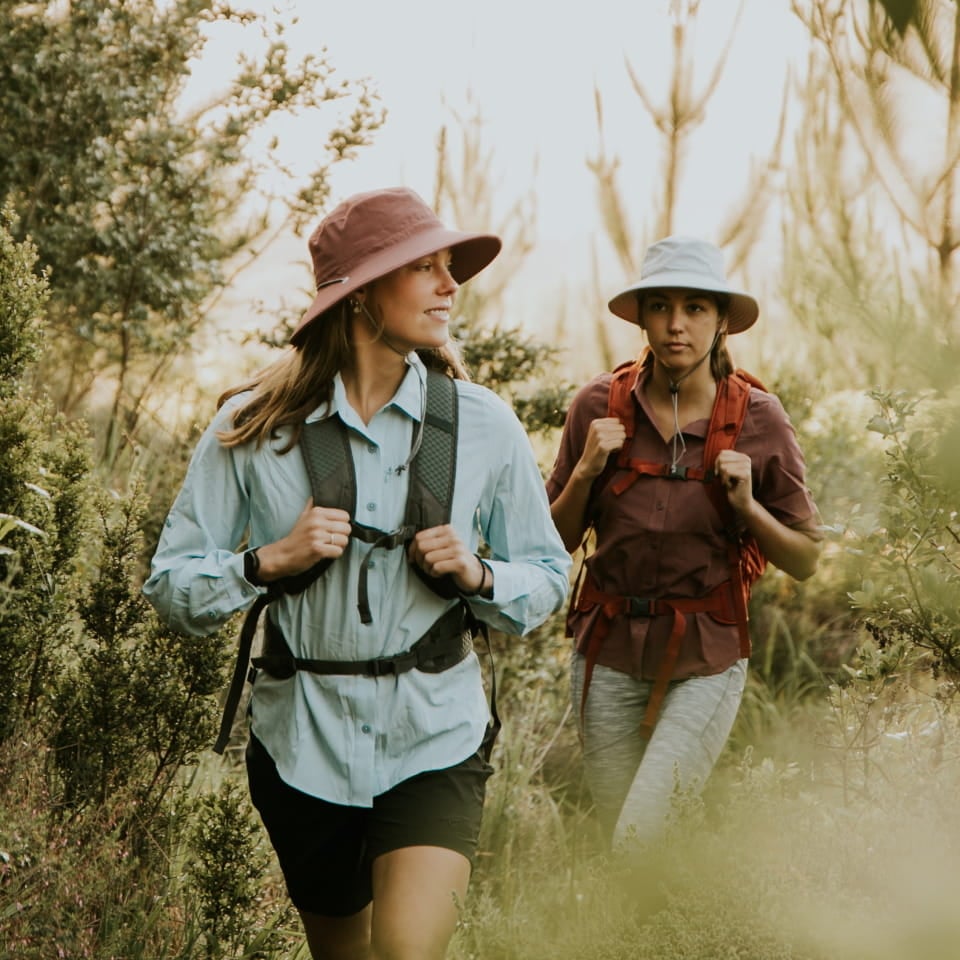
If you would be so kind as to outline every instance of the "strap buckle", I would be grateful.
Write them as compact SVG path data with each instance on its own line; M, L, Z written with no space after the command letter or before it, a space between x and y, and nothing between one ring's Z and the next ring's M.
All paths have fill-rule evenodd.
M688 467L677 464L671 464L666 474L666 478L673 479L686 480L687 478Z
M415 667L417 662L417 655L411 651L397 656L376 658L367 661L367 671L370 676L376 677L401 674Z
M650 617L654 615L653 606L653 602L650 598L632 597L627 597L628 605L627 612L629 616L636 617Z
M392 550L405 545L416 534L416 527L412 525L405 525L388 532L354 523L352 527L352 534L370 545L370 549L381 549Z

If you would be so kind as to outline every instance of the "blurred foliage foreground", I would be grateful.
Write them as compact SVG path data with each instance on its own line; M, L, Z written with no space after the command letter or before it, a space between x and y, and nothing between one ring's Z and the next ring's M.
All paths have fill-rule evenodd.
M281 38L270 42L264 64L245 64L225 97L166 131L139 119L168 117L206 23L249 18L206 0L180 0L158 19L153 4L77 1L44 18L14 0L0 0L1 141L0 195L11 198L0 227L0 958L126 960L307 957L299 927L247 798L239 746L222 762L209 752L234 631L199 640L165 631L139 595L145 560L192 439L174 436L166 453L150 443L150 412L177 360L196 341L228 280L224 266L268 233L269 216L237 227L239 211L257 172L241 148L269 114L340 100L352 106L282 219L294 223L324 207L328 167L367 142L381 115L364 88L351 100L323 61L291 66ZM823 172L846 170L851 115L866 120L851 81L883 88L885 63L936 58L934 19L918 18L919 45L878 27L855 34L876 48L855 71L841 57L846 0L794 1L826 59L808 80L807 143L785 224L784 297L808 335L804 380L771 382L796 425L829 536L819 574L800 586L771 570L756 587L751 605L755 649L747 693L726 753L702 797L678 796L668 837L638 862L628 851L604 852L597 841L567 699L565 641L560 616L523 640L494 637L504 732L497 746L476 872L450 952L452 960L592 960L638 958L770 960L954 960L960 940L956 871L960 842L957 685L960 671L960 412L952 217L914 217L933 266L908 287L893 281L863 185L884 182L853 167L856 189ZM503 336L496 344L471 336L471 364L498 389L539 372L549 353ZM955 80L932 88L950 107L944 170L918 185L924 207L953 203L960 90ZM112 388L95 442L74 412L106 374ZM525 421L557 425L562 390L523 402L505 390ZM876 96L879 132L896 132L883 113L895 98ZM889 145L857 124L864 149ZM891 386L864 396L865 382ZM823 97L849 111L821 110Z
M955 957L960 926L954 899L959 833L956 695L960 646L956 413L942 397L875 393L875 413L859 443L821 427L803 436L812 461L826 475L832 458L844 465L824 513L837 518L820 573L800 589L771 571L754 596L755 658L747 697L723 764L701 798L678 796L673 824L663 846L637 862L627 852L603 853L596 840L566 698L566 645L559 618L521 643L496 638L506 728L497 752L475 877L451 951L453 958L850 958ZM45 278L34 271L35 251L0 229L0 664L0 955L13 958L233 958L307 955L264 838L250 810L238 756L223 764L208 753L230 638L188 639L165 632L140 597L146 498L135 481L123 495L104 490L90 465L90 442L24 387L41 348ZM856 499L861 488L878 483L883 495L868 508Z

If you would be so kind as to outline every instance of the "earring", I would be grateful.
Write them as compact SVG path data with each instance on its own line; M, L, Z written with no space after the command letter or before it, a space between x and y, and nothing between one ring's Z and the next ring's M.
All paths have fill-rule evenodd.
M357 316L361 311L361 307L360 303L356 300L351 300L352 313Z

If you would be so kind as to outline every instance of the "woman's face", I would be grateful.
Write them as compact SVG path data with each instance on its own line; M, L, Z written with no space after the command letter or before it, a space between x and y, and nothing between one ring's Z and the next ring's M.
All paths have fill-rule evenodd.
M380 278L368 287L366 304L373 314L382 324L384 334L395 347L405 350L441 347L449 338L450 312L458 285L449 271L453 256L448 248L423 257Z
M640 322L646 332L649 345L657 359L665 366L680 371L696 364L710 351L721 319L716 299L711 293L683 288L653 289L643 294L640 311Z

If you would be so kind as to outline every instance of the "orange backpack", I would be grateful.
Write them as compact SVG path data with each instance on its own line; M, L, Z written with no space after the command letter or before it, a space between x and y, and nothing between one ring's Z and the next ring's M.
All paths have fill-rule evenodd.
M613 618L619 615L648 616L672 614L673 628L640 731L648 740L674 670L686 624L686 615L695 612L712 612L719 618L737 624L742 658L750 655L748 607L751 586L765 570L766 560L754 538L737 528L735 514L712 468L720 451L734 448L744 421L751 388L767 391L761 382L741 369L719 381L706 437L702 467L682 467L630 458L629 453L635 431L636 407L633 391L643 366L643 357L620 365L613 372L609 395L607 416L617 418L625 425L626 439L617 458L617 469L628 472L610 481L608 489L618 497L643 475L702 482L706 494L724 521L731 577L704 598L645 598L616 596L602 592L588 571L573 600L574 608L583 612L601 606L601 616L597 619L587 644L581 707L582 714L594 665Z

